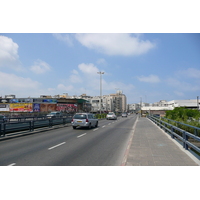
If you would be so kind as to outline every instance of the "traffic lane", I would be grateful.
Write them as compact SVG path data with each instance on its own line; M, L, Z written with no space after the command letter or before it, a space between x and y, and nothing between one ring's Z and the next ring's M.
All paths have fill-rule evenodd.
M78 157L80 153L79 149L77 155L76 151L77 153L77 148L80 149L84 149L84 144L80 144L80 140L73 140L76 136L77 139L82 137L87 134L88 135L93 135L96 130L99 130L97 129L92 129L88 130L84 128L85 129L74 130L72 129L67 131L72 131L72 133L75 137L74 137L69 140L65 141L63 140L58 142L58 141L53 140L54 144L47 143L41 142L42 139L40 137L39 141L35 141L36 145L30 145L30 147L24 148L24 150L20 149L18 155L15 154L13 159L9 159L11 160L6 162L10 164L8 165L32 166L36 166L59 165L59 164L56 163L62 163L61 166L62 165L68 165L66 164L62 164L63 160L62 155L67 158L66 154L72 154L72 157ZM87 147L89 148L92 144L88 145L88 138L87 136L86 143ZM47 150L53 150L49 153L48 154ZM68 145L66 149L65 150L64 145ZM86 131L88 131L86 133L82 133ZM95 144L93 140L93 145ZM105 124L104 122L102 125ZM49 145L49 147L46 146Z
M72 148L70 150L67 145L63 145L59 150L55 148L55 151L52 151L52 156L56 158L50 165L59 166L117 166L121 165L123 160L130 136L133 130L133 125L135 121L133 120L124 120L119 121L119 123L111 123L103 128L102 126L97 130L92 130L95 133L89 132L78 140L77 144L73 144Z
M33 134L20 137L18 137L3 141L0 142L0 165L7 165L12 162L15 163L20 159L26 158L26 160L28 160L27 158L32 154L42 150L45 149L45 150L50 147L72 139L74 138L74 139L82 132L86 130L83 130L78 133L73 132L71 128L72 127L64 127L66 128L54 129L47 131Z
M46 150L49 147L54 146L56 145L72 139L76 139L76 137L84 133L88 129L80 129L74 132L71 126L70 127L66 127L62 128L49 130L41 132L37 132L32 134L12 138L8 140L1 141L0 144L0 165L8 165L11 163L18 163L18 160L22 160L23 159L27 161L31 159L28 159L29 155L35 153L44 149Z
M57 148L63 145L67 142L69 148L70 150L71 139L73 139L81 137L85 134L86 129L73 130L69 127L67 128L63 128L56 130L49 131L38 134L26 136L21 138L11 139L12 143L9 144L12 146L11 148L8 144L10 141L3 141L4 145L3 146L1 141L1 146L0 152L3 152L0 157L0 161L1 165L7 165L11 164L16 163L20 165L47 165L48 162L44 162L45 156L42 159L42 164L41 161L41 156L44 149L44 153L48 147L52 149ZM98 124L103 127L109 124L111 123L109 121L109 123L104 120L100 120L102 121ZM94 131L97 129L92 129L90 130L86 130L89 131ZM5 144L7 148L2 149L2 148ZM40 156L37 155L39 153ZM52 162L51 160L50 163Z

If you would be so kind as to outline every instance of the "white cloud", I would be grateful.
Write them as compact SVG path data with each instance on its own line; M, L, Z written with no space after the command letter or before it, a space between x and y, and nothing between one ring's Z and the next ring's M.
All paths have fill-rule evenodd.
M137 77L139 81L144 82L152 83L156 83L160 82L160 80L158 76L154 75L148 75L150 76L145 76L147 77L143 76Z
M13 42L13 40L12 39L5 36L0 36L0 67L8 67L17 70L22 70L21 64L19 60L18 49L19 47L17 43Z
M4 94L8 94L7 91L9 91L9 94L17 94L22 96L23 97L36 94L38 91L40 87L40 83L36 81L31 80L30 78L26 78L18 76L14 75L16 74L11 74L0 72L0 89Z
M101 58L97 60L97 64L101 64L106 65L107 63L105 59Z
M74 87L71 85L67 85L67 86L63 84L59 84L57 87L58 90L63 91L64 94L64 92L73 91Z
M87 64L83 63L78 65L79 70L85 74L89 74L93 76L96 75L99 70L94 64L91 63Z
M65 42L67 45L72 46L73 46L72 36L71 38L69 34L62 34L56 33L52 35L58 40Z
M34 65L30 67L30 70L35 73L37 74L41 74L46 73L46 72L51 70L51 68L46 62L39 60L37 60L34 64Z
M135 37L130 34L124 33L109 33L103 34L105 33L97 34L80 34L80 33L75 35L75 38L84 46L85 46L90 49L94 49L102 53L110 55L120 55L124 56L139 55L143 54L147 52L151 49L155 47L155 44L147 40L145 41L139 39L140 35L135 35Z
M68 92L66 93L73 92L74 95L75 94L79 95L83 93L85 93L88 95L94 96L98 96L100 93L100 77L98 73L96 72L100 71L93 63L85 64L87 63L82 63L78 65L78 69L76 71L75 69L71 71L71 74L70 74L68 79L66 79L66 83L62 84L64 83L59 84L57 89L58 89L63 92ZM107 74L105 71L105 73L102 77L102 83L103 95L108 94L114 93L116 92L116 88L119 88L125 92L128 93L132 92L132 91L135 87L131 84L125 84L121 82L117 81L106 81L106 78Z
M180 70L178 73L178 74L183 75L186 77L191 78L196 78L200 79L200 70L198 69L193 68L189 68L185 70Z
M178 96L183 97L184 95L184 93L179 91L174 91L174 95L175 94Z
M177 89L179 89L179 91L196 91L200 90L200 85L198 84L194 84L182 81L177 80L179 79L172 78L168 78L166 81L168 85L169 85Z

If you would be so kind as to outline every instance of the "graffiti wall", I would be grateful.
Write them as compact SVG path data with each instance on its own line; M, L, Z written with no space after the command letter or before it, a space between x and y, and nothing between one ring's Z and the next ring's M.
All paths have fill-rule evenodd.
M71 113L77 112L77 105L75 104L57 104L57 109L55 110L69 113Z

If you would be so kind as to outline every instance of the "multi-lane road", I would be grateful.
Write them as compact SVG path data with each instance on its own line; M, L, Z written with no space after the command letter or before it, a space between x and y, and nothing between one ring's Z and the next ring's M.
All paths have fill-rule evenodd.
M21 137L18 137L7 140L0 141L0 166L118 166L122 164L131 134L133 131L133 127L136 119L136 115L132 115L125 118L118 117L118 120L99 120L99 127L90 129L82 128L74 129L70 126L57 129L53 129Z

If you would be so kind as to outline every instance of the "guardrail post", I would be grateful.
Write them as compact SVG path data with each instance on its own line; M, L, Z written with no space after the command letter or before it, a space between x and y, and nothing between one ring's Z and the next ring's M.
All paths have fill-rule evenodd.
M53 120L51 119L49 119L49 127L52 127L53 125Z
M3 136L5 136L6 132L6 124L4 122L3 127Z
M29 131L31 131L32 130L31 125L31 120L29 123Z
M188 146L187 142L188 140L188 136L185 131L183 131L182 136L184 140L183 141L183 147L187 150L188 150Z
M197 129L194 129L194 135L197 136Z
M187 142L189 137L188 136L185 132L185 148L187 151L188 149L188 144L186 142Z
M174 130L172 125L171 127L171 136L173 140L174 138L174 133L173 135Z

